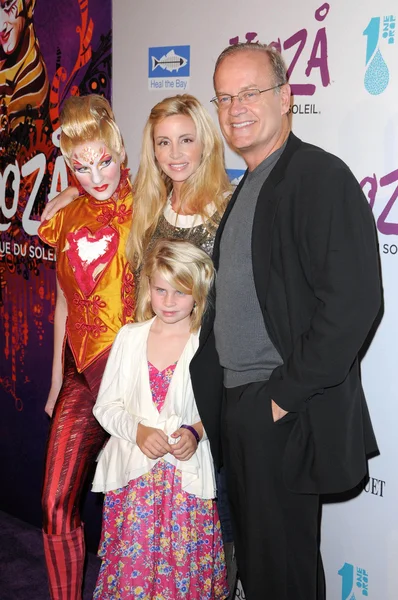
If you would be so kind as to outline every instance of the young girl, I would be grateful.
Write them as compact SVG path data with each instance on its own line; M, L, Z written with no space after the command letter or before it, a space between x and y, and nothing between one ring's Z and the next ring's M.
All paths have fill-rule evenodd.
M196 406L190 381L189 364L198 346L199 327L204 310L208 291L213 279L212 261L205 253L188 242L160 240L147 255L142 268L135 323L122 328L113 345L93 412L103 427L112 435L100 456L92 490L105 492L102 538L99 553L103 561L93 598L104 600L117 599L190 600L223 599L228 596L221 532L215 501L215 485L213 463L208 442Z
M52 418L47 449L42 500L44 544L51 598L57 600L80 600L85 552L83 527L80 515L80 501L88 471L107 437L92 413L109 350L119 328L132 318L131 298L132 276L125 258L125 244L131 224L132 196L126 170L122 169L125 153L121 136L108 101L99 95L71 97L64 104L61 115L62 132L60 137L61 151L82 188L80 198L40 226L39 233L41 239L57 249L57 295L54 322L54 352L51 387L45 409Z

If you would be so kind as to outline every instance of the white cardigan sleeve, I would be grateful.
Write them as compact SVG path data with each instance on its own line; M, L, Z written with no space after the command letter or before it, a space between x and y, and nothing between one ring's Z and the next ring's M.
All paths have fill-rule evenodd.
M128 376L131 371L131 364L132 356L128 350L129 344L128 342L130 325L125 325L118 333L113 344L106 366L102 380L97 400L94 406L93 411L94 415L104 429L113 436L136 444L136 436L138 425L142 419L134 416L126 410L125 406L127 390L129 386Z

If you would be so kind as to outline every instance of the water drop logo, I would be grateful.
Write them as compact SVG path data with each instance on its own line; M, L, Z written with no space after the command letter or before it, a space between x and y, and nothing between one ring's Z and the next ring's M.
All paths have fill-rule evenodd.
M383 22L381 17L373 17L362 34L367 37L366 54L366 68L364 80L365 89L372 95L376 96L384 92L388 85L390 80L390 73L382 52L380 48L380 44L384 44L386 48L395 42L395 17L391 15L383 17Z
M389 71L385 62L379 49L378 49L375 54L366 71L364 81L365 87L370 94L375 95L379 95L387 88L389 81Z

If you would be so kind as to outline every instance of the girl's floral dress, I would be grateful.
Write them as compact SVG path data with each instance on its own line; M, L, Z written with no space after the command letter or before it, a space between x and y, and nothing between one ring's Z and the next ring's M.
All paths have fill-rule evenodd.
M146 600L221 600L227 598L226 570L220 524L215 501L202 499L181 490L181 472L165 460L159 460L151 471L136 479L130 481L128 485L105 495L101 541L98 554L103 559L93 598L97 600L135 599ZM153 401L160 412L164 403L168 387L175 368L175 363L160 372L148 362Z

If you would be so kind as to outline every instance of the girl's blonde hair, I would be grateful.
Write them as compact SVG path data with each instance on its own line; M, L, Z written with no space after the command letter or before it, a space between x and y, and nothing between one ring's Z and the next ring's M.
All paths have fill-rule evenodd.
M106 145L114 160L119 159L124 160L125 153L123 141L119 128L114 119L114 115L108 101L103 97L96 94L85 96L71 96L64 102L60 116L61 129L60 142L61 151L68 165L72 168L71 160L73 152L75 146L92 141L101 141Z
M169 116L186 115L193 120L199 140L203 146L201 162L198 168L181 187L181 204L188 213L200 215L204 221L216 225L207 211L209 203L213 202L219 215L224 212L231 187L225 170L223 143L215 124L206 110L196 98L187 94L167 98L153 107L144 128L139 169L133 185L134 203L134 217L126 249L127 257L134 271L139 269L149 242L156 228L160 216L166 204L168 196L173 188L172 180L162 171L155 158L154 145L154 127Z
M145 258L140 277L136 311L136 321L141 322L149 319L154 316L151 304L150 293L150 280L155 272L168 282L175 289L186 294L192 295L195 303L191 316L190 330L194 332L198 331L206 306L207 297L214 278L214 267L211 259L205 252L189 242L163 239L158 240Z

